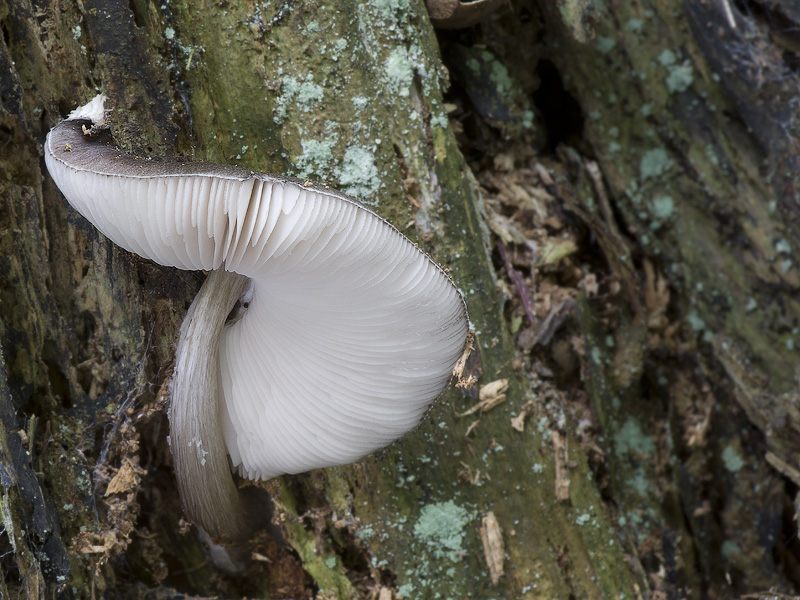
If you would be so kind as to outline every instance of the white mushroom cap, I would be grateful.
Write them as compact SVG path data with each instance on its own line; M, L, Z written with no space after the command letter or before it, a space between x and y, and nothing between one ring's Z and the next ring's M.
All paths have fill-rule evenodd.
M220 345L220 381L225 401L221 413L225 442L234 466L248 478L262 478L351 462L386 445L415 427L451 378L452 369L464 349L468 328L464 300L445 272L395 228L365 206L337 192L235 167L188 162L165 162L135 158L114 149L102 135L85 136L81 128L103 121L103 99L81 108L51 131L44 146L47 168L70 204L116 244L161 264L186 269L225 269L253 278L252 297L244 317L225 330Z
M457 290L439 268L403 236L367 210L339 198L299 192L308 197L297 201L284 215L303 225L301 236L263 253L271 256L255 270L253 295L246 317L225 331L219 352L227 414L223 432L233 462L247 477L264 479L283 473L297 473L323 465L345 464L388 444L417 425L429 406L447 384L464 345L467 329L463 305ZM285 186L282 195L295 194L298 187ZM269 202L276 203L275 189Z

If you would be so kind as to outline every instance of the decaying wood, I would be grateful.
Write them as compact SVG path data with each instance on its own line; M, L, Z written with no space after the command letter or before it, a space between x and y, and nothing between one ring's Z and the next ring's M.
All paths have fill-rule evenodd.
M461 37L435 36L422 3L289 4L108 2L34 5L23 0L0 6L0 321L0 564L2 597L139 598L146 594L242 597L399 598L422 597L735 597L770 589L774 595L798 595L796 468L800 449L797 384L800 270L797 191L797 10L791 2L512 2ZM396 445L349 467L282 478L262 485L273 501L249 547L241 549L246 572L233 579L215 570L207 549L182 518L166 441L166 391L178 329L203 276L154 266L114 247L66 206L40 166L40 144L48 128L98 90L111 97L117 109L109 115L124 146L153 155L179 154L322 181L359 195L449 269L468 301L476 349L464 363L461 386L446 393L419 429ZM479 389L506 380L507 388L480 399Z
M502 530L493 512L490 511L487 515L482 518L480 529L480 535L483 545L484 555L492 583L496 585L504 574L504 569L503 565L505 558Z

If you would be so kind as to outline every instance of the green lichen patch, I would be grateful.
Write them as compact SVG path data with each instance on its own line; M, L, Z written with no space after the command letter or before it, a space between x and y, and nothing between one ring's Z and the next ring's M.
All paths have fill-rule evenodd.
M389 89L394 90L400 97L408 97L413 79L414 71L413 65L406 48L395 48L389 55L385 63L385 75Z
M659 219L664 220L671 218L674 212L675 208L673 197L666 195L655 197L652 203L652 208L654 216Z
M667 72L666 82L669 93L683 92L687 90L692 83L694 78L692 64L687 60L678 64L676 55L670 49L664 49L657 59L661 66L665 68Z
M613 38L606 36L598 36L596 43L597 50L603 54L607 54L613 50L616 46L616 42Z
M686 318L693 330L698 332L702 331L706 329L706 324L704 320L697 311L693 310L688 313Z
M731 540L725 540L722 544L720 549L723 555L724 556L729 559L737 554L741 553L741 549L737 543Z
M381 178L377 168L375 154L370 150L364 147L354 146L347 149L341 163L337 168L335 174L345 192L363 201L368 201L371 195L376 194L381 184Z
M275 119L276 123L282 123L286 118L289 107L293 106L297 107L300 111L308 112L321 103L324 97L324 92L322 87L314 82L314 76L311 73L302 79L291 76L284 76L281 80L281 93L276 102Z
M672 51L668 49L664 49L658 57L658 61L663 67L668 68L675 65L677 59L675 55Z
M640 161L639 168L640 174L640 178L643 182L648 179L658 177L666 173L671 169L673 162L664 148L655 148L645 152Z
M328 171L329 167L334 160L332 149L335 142L335 138L322 140L308 139L301 142L303 153L295 158L294 162L297 176L305 179L315 175L315 178L321 180Z
M429 551L437 558L445 557L456 563L465 552L463 545L466 525L472 520L467 510L451 501L441 503L431 504L423 507L418 520L414 527L414 532L418 539L428 546Z
M741 470L746 464L736 448L731 444L726 446L722 454L722 459L726 469L730 472L735 474Z
M691 85L694 78L692 65L687 60L684 63L670 67L668 70L668 75L666 81L668 89L671 93L678 93L686 91Z
M653 436L644 433L638 421L634 417L629 417L624 424L614 435L614 442L616 450L618 454L624 454L637 453L647 455L652 455L655 450L655 444Z

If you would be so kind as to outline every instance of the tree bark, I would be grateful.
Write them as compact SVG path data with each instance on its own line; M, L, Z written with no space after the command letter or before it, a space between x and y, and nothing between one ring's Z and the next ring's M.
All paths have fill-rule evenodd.
M62 598L213 596L223 597L428 598L711 597L763 590L797 593L799 551L792 517L798 465L797 318L796 216L792 99L798 85L790 60L776 55L777 23L797 17L779 2L755 4L750 14L733 7L734 30L721 3L609 3L598 13L582 1L513 4L477 28L436 39L422 2L193 3L101 0L66 5L18 0L0 4L0 372L0 563L4 572L0 597ZM476 386L448 389L418 429L390 448L350 466L272 480L252 492L267 524L245 545L228 549L247 570L230 576L182 517L166 441L169 379L180 324L204 276L160 267L115 247L66 204L44 169L40 148L48 128L100 90L107 95L115 138L127 150L150 156L181 155L321 181L367 202L449 269L467 300L476 346L462 379L477 378ZM503 202L505 186L521 173L552 214ZM461 143L469 150L470 166L459 149L443 96L452 76ZM530 244L522 219L547 221L559 234ZM560 313L543 301L546 287L567 291ZM487 396L495 407L466 414ZM491 385L508 378L505 400ZM539 262L520 260L535 245ZM450 74L439 62L441 41Z
M581 21L567 22L552 9L544 9L551 58L585 117L582 138L598 161L615 211L611 219L578 196L576 210L607 240L616 220L628 239L624 245L606 242L605 255L628 256L629 269L618 269L638 292L630 300L628 324L617 330L615 350L605 345L589 305L583 313L588 348L599 348L604 360L590 365L592 377L588 385L616 451L609 455L610 468L618 501L656 531L678 538L677 555L695 559L679 576L686 586L713 594L773 589L797 593L799 582L795 491L800 481L800 397L798 393L798 305L796 165L796 45L785 35L798 21L794 3L779 2L621 3L609 6L594 22L594 39L580 44L573 35ZM623 436L641 432L655 436L655 453L634 456ZM654 310L661 276L670 286L666 322ZM625 377L632 385L623 386L617 369L623 356L630 373ZM649 496L650 516L634 508ZM642 493L631 493L643 475ZM663 323L675 320L682 333ZM686 537L694 540L689 554Z

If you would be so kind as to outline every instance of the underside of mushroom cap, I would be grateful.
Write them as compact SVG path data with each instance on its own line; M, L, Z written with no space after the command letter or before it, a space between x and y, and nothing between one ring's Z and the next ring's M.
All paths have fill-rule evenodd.
M110 239L122 247L162 264L185 269L226 269L254 278L253 295L245 317L224 331L220 347L220 379L225 401L220 410L226 444L234 465L245 477L261 478L350 462L394 441L415 426L449 380L466 341L468 325L464 300L446 273L394 227L355 200L325 188L229 166L202 163L140 159L116 150L102 132L85 135L84 129L94 124L78 111L79 119L64 121L49 133L44 152L49 172L69 202Z
M414 428L450 379L453 368L463 350L468 327L462 297L442 270L401 234L355 204L342 204L322 195L306 194L305 200L280 209L281 218L301 228L287 242L273 231L264 247L255 272L253 295L245 318L225 330L220 349L221 379L226 400L223 420L226 443L234 465L248 478L264 479L283 473L297 473L317 467L349 463L387 444ZM281 202L274 190L270 203L276 208Z

